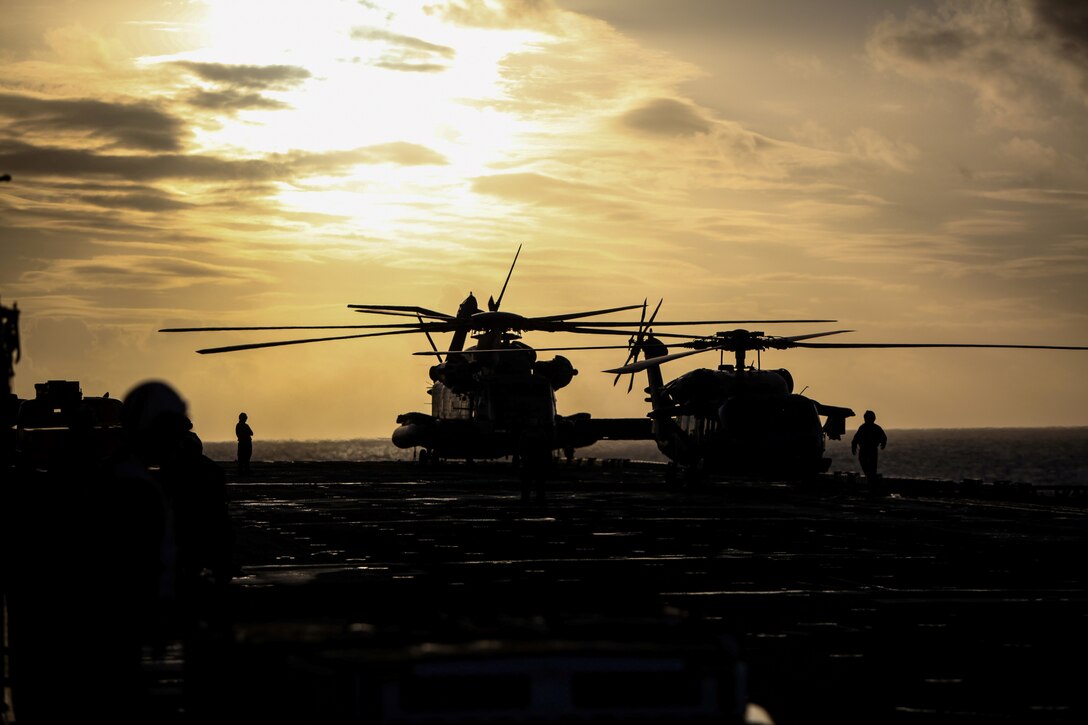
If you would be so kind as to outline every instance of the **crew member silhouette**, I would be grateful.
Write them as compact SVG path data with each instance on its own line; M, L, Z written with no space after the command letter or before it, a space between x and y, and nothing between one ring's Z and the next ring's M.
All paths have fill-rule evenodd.
M879 479L878 468L878 449L885 449L887 442L887 436L882 427L876 424L876 414L868 409L864 414L864 423L859 427L852 440L851 447L852 454L857 455L864 474L870 483L874 483Z
M246 413L242 411L239 415L238 423L236 425L236 435L238 443L237 455L238 461L238 473L241 475L248 475L250 460L252 453L252 444L253 432L247 421L248 417Z

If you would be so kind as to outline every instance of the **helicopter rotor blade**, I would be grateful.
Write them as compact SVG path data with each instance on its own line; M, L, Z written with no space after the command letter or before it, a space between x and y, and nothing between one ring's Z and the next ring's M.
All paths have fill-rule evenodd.
M355 309L354 312L365 314L372 314L389 316L406 317L416 318L420 317L419 313L393 311L373 310ZM447 316L440 317L424 316L428 321L447 321L454 318Z
M640 371L666 362L717 349L709 347L704 349L689 350L654 358L650 358L614 369L604 370L605 373L631 373Z
M637 334L637 330L608 329L598 329L590 327L579 326L555 330L552 332L582 334L607 335L615 335L631 337ZM659 338L681 339L686 340L705 340L707 335L695 335L676 333L656 333L655 331L654 335Z
M1025 345L1005 344L971 344L949 343L809 343L799 342L794 346L808 348L843 349L857 349L866 348L870 349L891 348L957 348L1024 349L1079 350L1088 350L1088 346Z
M716 349L722 351L742 351L773 349L788 349L802 344L797 341L852 332L854 330L844 330L826 331L786 337L772 336L765 336L761 333L754 334L744 330L720 332L713 336L706 336L679 343L678 346L699 349Z
M629 349L627 358L624 364L628 364L637 360L642 339L647 309L647 297L644 300L640 321L636 335L629 339ZM633 390L634 373L631 373L627 390L628 395ZM618 373L614 379L614 386L621 377ZM657 308L660 309L660 302ZM656 308L654 314L656 316Z
M195 352L201 354L214 354L246 350L329 341L363 338L418 333L418 329L410 329L352 335L280 341L244 344L212 348L199 349Z
M582 312L528 318L530 321L539 323L544 322L563 322L598 315L602 315L622 311L644 308L643 304L623 306ZM610 323L631 326L636 323ZM600 323L590 322L585 324L604 324Z
M647 329L653 326L654 322L659 311L663 303L663 298L660 298L658 303L645 326Z
M838 321L830 319L799 319L795 320L711 320L677 321L663 321L654 323L655 327L678 326L692 326L716 324L798 324L821 323L832 323ZM580 324L598 327L637 327L640 323L632 321L628 322L598 321L588 321ZM548 318L530 318L537 321L545 320ZM569 319L574 319L570 316L563 316ZM636 304L632 309L641 306Z
M1086 346L1022 345L1000 344L923 343L814 343L797 341L790 338L782 338L791 342L784 347L793 347L821 349L906 348L960 348L1017 349L1088 350ZM705 347L701 345L696 349L675 353L661 357L648 359L618 368L603 371L609 373L637 372L649 367L703 352L712 350L729 349L727 345L719 344L715 345L713 341L703 338ZM823 333L818 333L813 336L824 336L848 331L834 331Z
M242 332L251 331L364 329L387 330L399 329L438 332L451 332L461 328L472 329L472 318L462 320L444 315L430 315L422 308L405 307L400 310L356 309L361 312L411 317L415 317L418 322L350 325L293 325L247 326L216 326L161 328L158 332L177 333L206 332ZM549 332L567 332L581 334L601 334L628 335L637 334L637 328L646 326L644 319L637 322L606 322L587 321L566 325L565 322L594 315L640 308L641 304L606 309L537 318L526 318L529 330L537 329ZM659 336L689 339L705 339L706 335L699 335L660 333ZM672 325L695 324L690 322L660 322L656 325ZM622 329L633 327L636 331ZM418 308L419 312L407 311ZM701 321L707 323L724 321Z
M423 330L416 322L411 324L384 324L362 325L313 325L279 326L191 327L173 328L162 328L157 331L171 333L237 331L259 331L345 329L392 329Z
M777 337L767 338L767 347L779 349L784 349L800 345L798 341L852 332L855 330L837 330L831 331L784 337Z
M660 298L658 303L645 326L640 326L634 351L632 362L637 361L638 356L642 349L642 345L645 340L645 336L647 332L653 337L652 327L663 302L663 298ZM629 378L629 382L627 391L629 395L633 389L635 375L632 371Z
M494 353L507 354L533 352L550 352L596 350L607 350L628 349L628 345L604 345L600 346L572 346L550 347L516 348L518 347L487 349L472 349L461 351L446 351L447 357L455 355L488 354ZM423 356L434 355L434 351L418 351L411 354L415 356Z
M640 320L640 323L635 337L635 341L627 362L631 362L636 360L640 351L640 347L645 337L648 330L652 327L663 302L663 298L661 298L652 314L650 315L649 320L644 322Z
M829 331L816 333L812 333L801 335L789 336L781 339L792 341L798 341L818 337L854 332L854 330L837 330L833 331Z
M632 360L632 356L637 356L635 344L635 338L633 335L629 340L629 351L626 359L624 365L629 364ZM638 329L638 333L640 336L646 316L648 298L644 298ZM621 374L616 374L613 384L614 388L621 378ZM630 393L630 385L628 391Z
M622 310L640 308L641 305L630 306L585 312L543 317L521 318L518 329L525 331L533 330L551 332L597 332L608 335L607 330L614 329L622 330L619 334L629 335L637 333L626 328L649 327L644 321L607 321L585 320L575 323L570 321L590 316ZM700 320L696 321L673 321L655 322L654 326L665 327L719 324L735 324L739 323L754 324L801 323L836 322L835 320ZM706 339L707 335L676 335L690 339ZM470 325L475 317L468 319ZM447 320L453 324L457 320Z
M350 304L346 306L358 312L367 313L392 315L407 316L413 317L418 316L439 320L449 320L454 319L454 316L420 307L416 306L381 305L372 305Z

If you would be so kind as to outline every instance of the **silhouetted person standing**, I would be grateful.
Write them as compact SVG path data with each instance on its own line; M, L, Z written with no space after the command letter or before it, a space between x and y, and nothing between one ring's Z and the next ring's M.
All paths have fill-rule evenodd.
M878 468L878 450L886 447L887 437L883 428L875 423L876 416L873 411L869 410L864 413L864 423L859 427L852 440L851 447L852 454L857 455L864 474L870 483L874 483L879 479Z
M250 459L252 455L252 444L253 432L251 428L247 423L248 415L243 412L239 414L239 420L236 426L236 435L238 443L237 457L238 459L238 473L241 475L248 475L249 469Z

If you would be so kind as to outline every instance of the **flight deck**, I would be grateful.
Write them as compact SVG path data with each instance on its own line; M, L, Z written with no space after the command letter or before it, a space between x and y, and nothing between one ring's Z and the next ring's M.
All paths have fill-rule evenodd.
M804 484L711 479L691 488L665 483L664 466L616 461L581 462L556 468L544 502L522 503L517 479L505 464L449 465L430 469L407 463L255 463L251 476L228 485L242 571L231 585L234 647L227 708L239 713L327 712L335 722L361 703L332 703L349 695L343 688L321 689L321 673L374 670L373 653L397 647L404 653L482 641L505 643L548 640L592 639L593 631L608 632L612 642L642 641L672 621L693 622L709 641L734 642L730 656L743 667L743 698L762 707L775 723L1083 722L1085 698L1078 655L1085 650L1087 500L1078 490L1034 490L975 482L886 481L886 490L874 494L858 479L828 475ZM450 713L401 713L400 722L458 722Z

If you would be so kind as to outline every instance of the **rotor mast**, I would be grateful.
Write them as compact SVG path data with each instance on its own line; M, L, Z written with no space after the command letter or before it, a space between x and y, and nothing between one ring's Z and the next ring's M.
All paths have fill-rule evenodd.
M727 331L719 331L713 339L707 341L707 348L717 348L723 351L729 350L734 353L734 371L737 376L745 374L747 366L746 353L750 350L760 350L764 348L760 342L763 332L752 332L742 329Z

